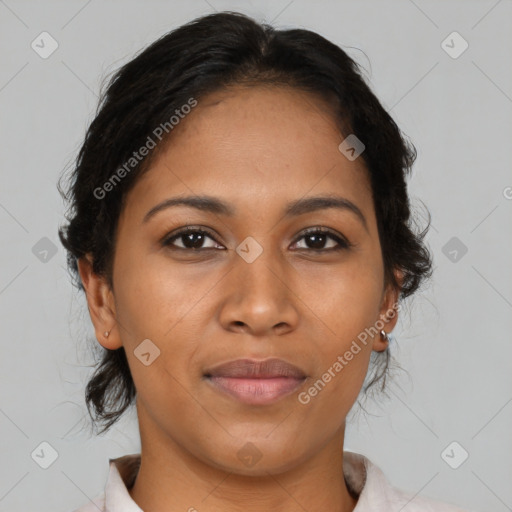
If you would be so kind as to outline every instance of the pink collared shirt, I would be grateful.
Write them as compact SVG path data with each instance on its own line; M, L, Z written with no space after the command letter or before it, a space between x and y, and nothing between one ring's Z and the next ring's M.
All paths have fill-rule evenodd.
M352 512L471 512L454 505L437 501L402 491L390 485L382 471L366 457L356 453L345 451L343 464L345 479L349 488L358 498L357 505ZM109 459L109 474L104 491L90 502L72 512L143 512L141 508L134 502L127 490L132 487L140 466L140 454L131 454L114 459Z

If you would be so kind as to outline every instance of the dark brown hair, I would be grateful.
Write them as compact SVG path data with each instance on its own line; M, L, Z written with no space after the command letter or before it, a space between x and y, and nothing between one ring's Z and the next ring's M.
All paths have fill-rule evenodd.
M133 156L133 152L144 145L157 127L168 124L171 117L192 98L199 100L207 94L234 85L284 85L312 93L324 99L331 108L333 117L343 129L344 135L355 134L365 147L362 157L369 172L384 264L386 281L398 287L392 269L400 269L404 276L400 294L401 300L415 292L424 278L431 275L431 257L423 241L428 227L418 234L412 230L410 208L405 179L416 157L416 152L367 85L356 62L339 47L314 32L302 29L278 30L239 13L221 12L196 19L164 35L115 72L101 96L95 118L90 124L70 175L68 192L64 193L59 179L58 190L70 204L66 217L68 224L59 230L60 240L68 252L68 265L76 286L83 291L76 261L89 252L93 257L93 272L104 277L112 287L112 267L117 223L126 194L142 174L147 171L165 141L161 143L111 187L105 198L99 197L98 190ZM93 406L97 421L104 424L103 432L109 429L133 402L136 392L123 346L116 350L103 349L102 359L86 387L86 402L90 415ZM382 379L383 389L390 356L389 349L375 357L373 377L363 391ZM172 136L172 130L166 130L165 138Z

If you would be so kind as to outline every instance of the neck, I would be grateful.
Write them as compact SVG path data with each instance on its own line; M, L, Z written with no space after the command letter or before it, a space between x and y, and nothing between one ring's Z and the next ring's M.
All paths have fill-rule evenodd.
M141 428L141 465L134 484L129 493L138 506L146 512L162 512L172 510L182 510L192 512L212 512L220 510L224 512L257 512L270 509L277 512L294 512L308 510L330 510L342 512L352 512L358 500L348 489L343 473L343 455L344 427L318 453L285 471L272 473L268 472L258 476L244 475L221 469L198 458L161 432L155 431L154 426L146 424L146 428ZM157 438L163 442L154 442Z

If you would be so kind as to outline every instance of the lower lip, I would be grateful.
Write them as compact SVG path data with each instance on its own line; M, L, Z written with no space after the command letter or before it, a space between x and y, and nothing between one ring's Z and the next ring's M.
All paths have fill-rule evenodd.
M305 378L301 379L288 377L258 378L245 378L213 377L208 377L208 381L212 383L217 389L247 404L267 404L272 403L297 390L303 383Z

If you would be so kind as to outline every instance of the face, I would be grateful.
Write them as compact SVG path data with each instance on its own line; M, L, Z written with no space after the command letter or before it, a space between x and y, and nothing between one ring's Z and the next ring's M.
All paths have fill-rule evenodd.
M109 349L124 346L137 391L137 408L141 432L162 450L177 446L204 463L232 472L255 475L283 471L307 460L342 433L346 416L355 401L363 383L372 350L383 350L386 346L374 329L363 344L361 334L383 318L398 298L396 290L385 287L383 262L369 180L362 158L350 161L337 149L343 138L325 105L315 96L287 88L234 88L203 98L174 131L167 147L129 193L119 221L113 271L113 291L99 277L89 273L83 260L80 267L98 340ZM303 379L283 376L274 368L266 378L247 379L227 374L208 377L216 366L239 359L264 360L277 357L298 368ZM207 195L199 206L164 202ZM260 461L251 466L244 455L253 453ZM391 332L397 316L385 323L384 330ZM311 199L319 197L331 200L331 206ZM102 332L113 329L108 339Z

